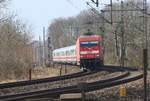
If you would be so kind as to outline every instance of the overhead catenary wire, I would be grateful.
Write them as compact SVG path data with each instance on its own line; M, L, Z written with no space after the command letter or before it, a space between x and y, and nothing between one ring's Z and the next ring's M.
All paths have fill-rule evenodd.
M74 4L74 2L70 0L66 0L71 6L77 10L81 9L80 8Z

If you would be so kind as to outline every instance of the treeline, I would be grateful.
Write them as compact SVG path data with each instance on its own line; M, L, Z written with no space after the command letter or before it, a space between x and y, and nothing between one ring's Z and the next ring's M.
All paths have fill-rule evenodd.
M111 21L111 13L109 12L110 8L109 6L104 8L102 12L97 12L96 10L92 9L87 10L83 11L78 15L76 17L62 18L58 18L53 21L49 26L48 35L52 38L52 42L53 48L54 49L75 44L77 37L85 32L89 29L95 33L104 35L104 39L105 59L105 64L115 64L119 65L120 64L121 56L122 33L124 33L124 56L125 66L129 66L142 67L143 65L143 55L142 50L144 46L144 41L143 16L143 12L141 11L143 6L142 5L142 0L125 0L121 9L121 3L114 3L113 6L113 10L119 10L123 9L124 11L122 12L120 11L113 11L112 16L113 24L111 24L107 23ZM148 24L148 31L150 27L149 22L149 18L147 22ZM104 19L102 15L103 11L108 11L104 13ZM121 20L121 14L123 13L123 20ZM126 11L124 10L138 10L136 11ZM147 10L150 11L150 9Z
M94 16L90 10L88 11L82 11L79 15L75 17L63 18L58 18L54 20L53 21L49 26L48 30L48 34L51 38L52 39L53 49L54 49L70 45L75 44L75 42L78 36L86 32L87 32L88 29L92 30L90 31L98 32L99 29L98 29L101 24L90 24L96 22L97 19L94 18L99 16L95 15Z
M1 80L12 79L16 79L14 78L20 79L27 78L29 68L31 67L32 58L31 57L32 55L29 56L27 52L28 49L31 49L30 43L31 39L30 38L31 32L28 28L26 24L25 24L13 14L7 15L2 13L8 5L6 4L10 3L10 0L0 0L0 10L1 14L0 23L0 78Z

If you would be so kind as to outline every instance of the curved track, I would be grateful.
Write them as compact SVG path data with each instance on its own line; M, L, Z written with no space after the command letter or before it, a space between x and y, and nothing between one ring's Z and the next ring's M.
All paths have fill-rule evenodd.
M102 67L96 68L96 71L89 72L80 72L68 75L54 77L41 79L34 80L28 81L23 81L10 83L0 84L0 88L2 89L5 88L9 88L23 86L31 85L36 84L51 82L56 81L69 79L83 76L88 75L101 71L108 71L112 72L121 71L122 73L122 74L117 76L106 79L101 80L89 83L84 84L84 89L81 90L85 90L83 91L88 92L101 89L118 85L126 83L137 80L143 77L143 74L135 71L137 71L137 69L132 69L128 67L112 66L104 66ZM8 95L0 96L0 99L3 101L16 101L16 100L20 101L20 100L44 97L50 97L59 96L60 94L71 93L78 93L82 91L80 90L78 85L73 85L75 86L71 86L65 87L52 89L29 92L17 94ZM137 73L136 75L135 72Z
M69 93L76 93L81 91L78 86L79 85L73 85L75 86L70 86L61 88L53 89L39 91L24 93L20 94L8 95L4 96L0 96L0 100L1 99L4 101L13 101L26 99L33 98L37 98L38 96L38 98L47 96L51 97L50 96L52 97L57 95L59 96L60 94ZM120 75L118 75L114 77L108 78L110 79L105 79L98 81L90 83L87 83L85 86L84 84L85 88L84 91L86 91L86 92L100 89L105 85L110 83L111 82L118 81L123 79L128 76L129 76L130 73L129 72L125 72Z
M15 87L23 86L27 86L35 84L38 84L52 82L62 80L74 78L82 76L89 75L93 73L95 73L99 71L109 71L113 72L118 71L135 71L138 69L132 69L127 67L113 66L109 65L111 66L106 66L98 67L97 66L96 71L92 72L88 72L82 71L80 72L67 75L53 77L47 78L38 79L34 80L29 80L16 82L6 83L0 84L0 89L10 88Z

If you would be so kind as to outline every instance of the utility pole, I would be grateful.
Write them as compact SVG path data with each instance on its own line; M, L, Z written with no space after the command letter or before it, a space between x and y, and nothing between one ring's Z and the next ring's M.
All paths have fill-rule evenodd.
M105 51L105 46L104 48L105 44L104 46L105 41L104 43L105 40L104 39L105 27L105 22L106 21L102 20L102 30L101 28L102 34L102 42L103 52L104 55ZM105 18L105 12L102 10L101 10L103 18L104 16ZM103 57L104 57L104 56L103 55Z
M25 59L27 62L27 49L26 36L26 32L24 35L24 42L25 54Z
M147 101L147 75L148 61L148 41L147 26L147 14L146 16L147 12L147 0L143 0L143 26L144 34L144 38L143 38L145 42L144 41L145 45L144 43L143 57L144 69L143 74L144 72L144 79L143 77L144 83L144 101Z
M115 32L114 30L115 40L116 51L117 59L118 64L120 61L119 48L118 43L118 39L117 30L120 25L120 23L118 23L118 25L116 27Z
M34 55L34 59L33 59L35 67L37 64L37 59L38 61L37 56L37 47L36 43L33 43Z
M48 42L48 46L47 44L48 50L48 60L50 63L51 65L52 57L52 48L51 41L51 37L49 36L47 40Z
M113 22L112 11L113 10L112 7L113 7L112 0L110 0L110 4L111 10L111 24L113 24Z
M41 66L43 62L42 61L42 48L41 41L41 37L39 35L39 54L38 52L39 60L39 65Z
M124 54L125 56L124 52L125 54L125 50L124 37L124 11L121 11L121 65L123 68L124 64ZM125 9L124 8L124 5L122 0L121 2L121 10Z
M45 67L46 61L46 52L45 49L46 51L45 47L46 49L45 44L45 27L43 27L43 64Z

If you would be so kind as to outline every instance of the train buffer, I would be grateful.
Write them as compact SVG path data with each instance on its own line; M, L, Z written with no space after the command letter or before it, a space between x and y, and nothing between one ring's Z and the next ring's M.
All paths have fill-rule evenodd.
M82 101L82 94L80 93L72 93L68 94L64 94L60 95L60 100L63 101Z

